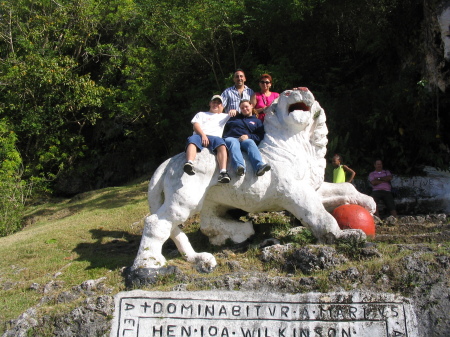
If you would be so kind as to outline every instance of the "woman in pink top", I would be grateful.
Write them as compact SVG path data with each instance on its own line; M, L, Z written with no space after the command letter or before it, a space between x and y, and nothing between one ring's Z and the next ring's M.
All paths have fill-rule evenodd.
M270 106L275 99L279 97L279 93L269 91L272 85L272 77L268 74L261 74L259 81L259 85L261 90L252 95L250 101L258 113L258 119L264 122L265 112L264 113L265 108Z

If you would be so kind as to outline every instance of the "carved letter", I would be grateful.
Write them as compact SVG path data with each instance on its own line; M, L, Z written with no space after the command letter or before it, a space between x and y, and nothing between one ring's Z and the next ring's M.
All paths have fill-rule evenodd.
M146 303L148 302L145 302L144 305L142 305L140 306L144 308L144 313L146 313L147 308L151 308L151 306Z
M183 304L181 308L181 314L183 314L184 310L187 310L190 315L192 315L193 310L193 306L192 304L188 306L186 306Z
M131 323L134 328L135 324L135 320L133 319L124 319L124 324L130 323L130 325Z
M356 315L357 309L358 308L350 306L349 309L350 318L352 319L356 319Z
M341 337L351 337L351 333L350 326L346 332L343 328L342 333Z
M240 316L241 307L239 306L233 306L232 309L232 315L235 316Z
M155 302L153 309L153 312L156 313L162 313L162 309L163 307L162 303L158 302Z
M130 310L134 309L135 306L133 304L125 303L125 310Z
M306 330L302 328L300 330L300 336L298 337L309 337L310 335L309 329L307 330Z
M205 307L205 317L207 317L208 313L212 316L214 316L214 305L211 305L211 307L207 305Z
M133 331L133 329L124 329L122 335L123 336L125 336L125 333L129 331Z
M276 311L276 306L274 306L272 310L270 307L268 308L271 315L272 316L274 316Z
M245 337L252 337L252 336L251 332L248 328L245 332L244 329L241 327L242 336Z
M382 318L386 318L385 312L385 308L384 306L380 308L379 306L377 309L377 310L381 316Z
M169 313L171 314L176 312L176 305L173 303L169 303L167 307L168 314Z
M319 308L320 310L319 315L321 319L325 319L329 318L327 316L327 311L329 311L322 308L324 307L320 306Z
M304 307L301 313L301 319L309 319L309 315L308 311L306 307Z
M218 331L217 327L213 326L211 326L208 330L209 335L212 336L216 336Z
M188 327L188 331L186 328L187 327L182 326L181 329L181 336L184 336L186 332L186 336L189 336L187 337L191 336L191 326Z
M399 309L395 306L394 305L391 309L394 313L395 315L392 317L398 317L399 315L398 311L396 310Z
M167 336L170 337L176 337L176 335L175 334L171 334L174 333L174 328L176 328L176 326L174 325L168 325L167 328Z
M316 336L323 337L322 332L323 328L321 327L317 327L315 328L314 329L315 334L316 332Z
M224 315L225 315L226 317L227 313L225 306L222 305L219 311L219 316Z
M158 335L156 335L159 331L159 336L163 337L162 336L164 335L162 335L162 331L163 327L161 325L158 331L156 327L157 326L153 326L153 336L151 337L155 337Z
M256 314L258 318L259 316L259 311L261 307L262 306L256 305L255 307L257 312Z

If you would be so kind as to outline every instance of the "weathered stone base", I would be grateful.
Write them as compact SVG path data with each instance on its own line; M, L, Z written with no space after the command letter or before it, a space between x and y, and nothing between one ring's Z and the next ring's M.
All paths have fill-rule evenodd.
M129 267L125 269L124 274L126 287L129 289L134 288L138 288L144 286L153 284L157 282L158 278L163 276L175 274L178 272L178 268L174 266L170 266L157 269L147 268L141 268L133 270Z
M177 336L209 337L218 336L300 337L305 336L352 336L365 337L418 336L417 320L409 299L386 293L375 293L360 291L332 293L282 294L270 293L222 291L178 292L155 292L137 290L128 292L121 292L115 296L115 315L110 337Z

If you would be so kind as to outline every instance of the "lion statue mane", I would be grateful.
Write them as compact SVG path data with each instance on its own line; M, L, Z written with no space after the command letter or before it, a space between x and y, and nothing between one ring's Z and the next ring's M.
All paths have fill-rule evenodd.
M259 146L264 162L270 163L272 169L262 176L257 177L247 159L247 173L241 177L230 171L231 180L229 184L217 184L218 169L215 157L208 149L204 149L198 154L194 163L196 174L192 176L183 173L185 154L181 153L167 160L156 170L149 183L148 198L151 214L145 218L145 225L139 249L131 270L145 269L158 270L165 266L166 260L162 254L162 247L165 241L171 237L181 254L190 262L206 266L206 270L212 270L216 265L216 260L212 254L206 252L196 253L186 235L179 227L190 217L200 212L200 230L216 245L224 244L228 238L237 243L244 241L254 234L253 223L233 219L226 213L232 209L240 209L247 212L278 211L287 210L310 229L319 242L332 243L339 239L351 237L361 240L365 240L365 234L360 230L341 230L330 212L340 205L347 204L357 204L363 206L372 214L375 210L375 202L371 197L360 193L349 183L332 184L324 182L325 160L327 137L326 117L324 111L309 90L287 90L282 93L277 101L273 103L266 115L264 123L266 134Z

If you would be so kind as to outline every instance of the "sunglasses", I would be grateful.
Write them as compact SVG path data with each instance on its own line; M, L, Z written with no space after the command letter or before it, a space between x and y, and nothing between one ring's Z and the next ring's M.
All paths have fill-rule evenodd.
M272 82L268 81L260 81L261 84L269 84Z

